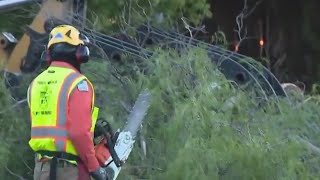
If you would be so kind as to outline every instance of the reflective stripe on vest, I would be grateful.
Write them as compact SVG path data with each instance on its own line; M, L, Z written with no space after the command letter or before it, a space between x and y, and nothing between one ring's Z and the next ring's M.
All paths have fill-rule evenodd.
M67 117L68 113L67 111L69 95L79 82L86 80L92 88L93 97L92 98L92 124L91 129L92 138L98 114L98 108L94 107L94 88L89 80L79 73L67 68L51 67L41 74L30 84L28 92L28 103L31 110L30 114L31 118L38 120L36 122L32 122L31 137L29 144L34 151L42 150L66 152L75 155L77 155L76 151L68 136L68 133L66 129ZM38 95L43 91L53 91L53 96L48 98L48 107L41 109L41 101L42 96ZM48 84L49 80L57 80L59 89L59 92L54 91L56 85L51 86L41 85L37 85L44 82ZM42 110L52 113L48 115L38 114L43 112ZM48 74L48 71L57 71L57 74ZM56 111L52 109L56 107ZM53 99L53 97L57 98L59 99ZM49 104L51 103L57 103L55 104Z
M76 73L72 73L66 78L63 84L59 94L58 104L57 111L58 116L57 119L57 126L65 126L66 122L67 113L66 109L68 101L68 93L70 89L71 85L77 78L81 76L80 74Z
M64 129L52 128L47 128L39 127L41 128L35 127L33 129L32 127L31 136L34 137L48 137L67 138L68 136L68 135L67 131L63 130Z

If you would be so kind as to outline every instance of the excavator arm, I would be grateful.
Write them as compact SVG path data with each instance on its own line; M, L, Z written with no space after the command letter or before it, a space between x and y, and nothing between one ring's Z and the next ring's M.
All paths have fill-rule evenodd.
M35 63L38 61L36 54L30 54L37 51L32 49L42 48L37 45L37 41L38 42L48 37L43 34L46 34L49 29L50 31L50 26L46 21L51 18L63 19L71 23L72 19L67 17L72 17L73 11L73 0L60 1L54 0L49 0L41 2L41 7L39 13L35 17L30 25L25 29L25 33L17 43L11 52L7 51L5 57L9 58L2 59L4 66L4 70L9 73L19 75L23 72L33 72ZM17 7L16 5L25 5L26 3L35 2L33 1L17 1L15 2L10 0L7 4L1 1L3 6L0 9L12 8ZM6 42L9 40L3 37Z
M44 45L47 41L49 32L53 25L51 19L59 19L72 24L76 24L83 27L84 25L86 1L84 0L46 0L42 1L28 0L4 0L0 2L0 11L8 11L17 7L32 3L36 3L40 5L40 9L30 25L26 27L23 36L18 40L11 34L7 32L3 32L0 37L0 68L4 71L4 75L6 79L6 85L9 89L19 85L19 82L23 73L29 73L34 72L36 68L40 66L40 58L42 53L45 49ZM17 99L21 98L15 97Z

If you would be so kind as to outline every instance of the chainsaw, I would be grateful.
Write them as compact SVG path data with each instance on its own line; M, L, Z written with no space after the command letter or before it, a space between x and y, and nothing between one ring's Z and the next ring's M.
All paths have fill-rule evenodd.
M115 180L118 176L120 172L122 167L125 163L129 156L132 151L136 138L137 133L142 126L143 120L146 114L151 102L151 95L149 91L145 90L146 91L141 92L136 101L133 107L131 112L128 117L127 122L123 130L118 129L116 133L114 133L109 123L102 118L98 119L96 126L95 132L95 136L103 137L99 141L95 146L96 156L101 166L105 168L107 173L110 180Z

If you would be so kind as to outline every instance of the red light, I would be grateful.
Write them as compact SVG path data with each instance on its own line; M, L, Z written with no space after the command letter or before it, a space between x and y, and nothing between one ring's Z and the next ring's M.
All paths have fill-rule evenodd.
M239 50L239 44L236 44L235 47L235 52L238 52Z
M259 42L260 46L263 46L264 44L263 38L262 40L261 38Z

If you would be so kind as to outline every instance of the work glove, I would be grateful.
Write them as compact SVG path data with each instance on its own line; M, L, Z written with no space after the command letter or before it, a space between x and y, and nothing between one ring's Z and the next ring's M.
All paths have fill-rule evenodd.
M108 175L107 177L107 173L105 169L101 167L100 167L95 171L90 173L91 176L96 180L109 180Z

